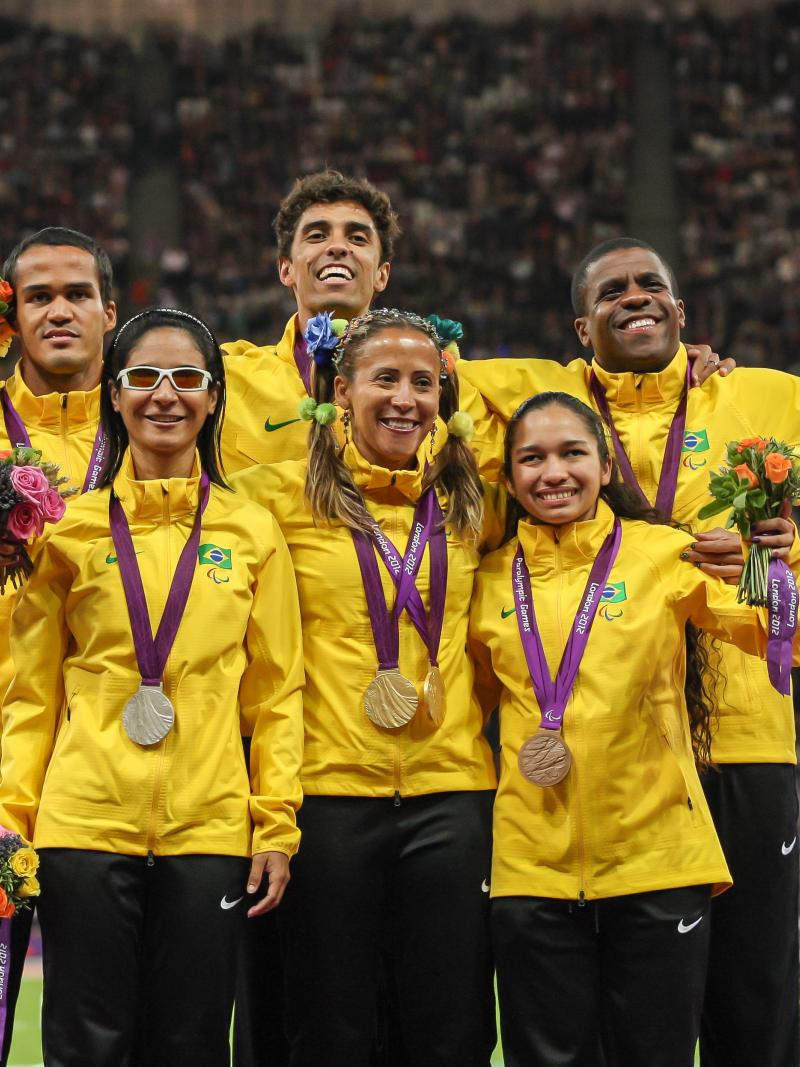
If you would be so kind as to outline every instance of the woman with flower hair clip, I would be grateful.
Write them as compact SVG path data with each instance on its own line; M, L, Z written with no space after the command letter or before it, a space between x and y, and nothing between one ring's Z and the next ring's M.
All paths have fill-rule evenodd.
M305 800L298 818L304 841L279 921L285 951L287 1028L293 1067L351 1067L368 1063L376 1012L378 963L385 961L395 1061L420 1067L488 1067L496 1038L487 913L491 807L496 779L481 712L472 694L472 670L465 648L469 600L482 546L490 530L499 539L493 494L481 481L467 443L471 419L458 410L458 378L436 325L408 312L381 308L344 324L320 315L308 325L307 338L315 363L312 396L301 402L301 415L312 422L308 460L254 468L234 478L235 488L272 507L287 540L298 578L307 682L304 694L305 755L302 779Z

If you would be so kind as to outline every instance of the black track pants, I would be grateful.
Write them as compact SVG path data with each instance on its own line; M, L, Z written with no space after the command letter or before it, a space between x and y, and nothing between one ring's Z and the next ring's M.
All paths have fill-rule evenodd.
M392 1062L415 1067L488 1067L496 1037L488 922L488 885L491 857L491 791L435 794L402 800L398 805L392 799L307 796L298 818L304 842L293 864L293 877L279 915L286 971L286 1008L292 1067L368 1067L373 1047L382 958L385 962Z
M708 951L710 888L701 886L623 896L585 904L535 897L500 897L492 900L492 929L497 969L504 1067L598 1067L692 1067L699 1026Z
M149 867L145 858L82 850L41 848L39 915L42 927L44 975L43 1028L44 1059L47 1067L222 1067L229 1063L229 1031L235 984L237 951L246 913L244 897L249 861L239 857L200 855L156 858Z
M782 764L727 764L703 774L703 785L735 886L712 902L709 968L700 1042L702 1067L796 1067L800 1061L798 1010L798 879L797 801L794 766Z
M18 912L11 920L10 946L11 954L10 964L6 969L6 1014L5 1031L0 1037L0 1067L6 1067L12 1041L13 1026L14 1018L30 936L33 916L33 908Z
M248 920L241 946L234 1021L234 1067L288 1067L288 1045L284 1031L284 982L282 958L277 926L277 913L274 911Z

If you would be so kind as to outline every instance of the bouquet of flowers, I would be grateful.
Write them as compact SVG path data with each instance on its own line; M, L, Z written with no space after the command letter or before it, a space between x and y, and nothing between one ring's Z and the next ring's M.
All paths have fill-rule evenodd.
M0 594L4 594L7 581L16 589L22 578L30 573L32 564L25 545L29 538L41 536L45 523L58 523L65 511L64 498L76 490L61 491L59 487L69 480L65 477L59 477L59 465L42 461L40 452L31 448L17 447L0 453L0 540L17 548L14 562L0 568Z
M15 833L0 827L0 919L11 918L16 912L31 907L31 898L39 896L40 888L36 875L39 865L39 858L36 851Z
M725 528L736 527L745 541L750 539L752 524L763 519L779 516L787 500L791 502L800 498L800 467L796 462L799 457L786 443L752 436L727 444L727 465L722 467L719 473L711 475L709 489L713 500L700 509L698 515L702 520L730 509ZM738 588L738 599L752 606L767 606L770 549L751 543Z

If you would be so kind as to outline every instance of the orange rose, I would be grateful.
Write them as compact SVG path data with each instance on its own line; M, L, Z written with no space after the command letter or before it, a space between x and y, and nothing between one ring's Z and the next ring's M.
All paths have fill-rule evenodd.
M739 476L740 480L747 481L751 487L757 487L759 483L757 477L751 469L744 463L733 468L733 471Z
M749 447L756 448L758 452L762 452L766 449L767 442L765 439L758 437L751 437L749 438L741 439L738 443L738 447L739 451Z
M787 458L777 453L769 453L765 458L765 476L774 484L781 484L787 479L788 474L792 467L792 462Z
M7 281L0 279L0 300L8 304L13 299L14 293L12 286Z
M9 900L5 890L0 886L0 919L12 917L16 911L15 905Z
M9 323L0 315L0 342L11 339L14 336L15 332Z

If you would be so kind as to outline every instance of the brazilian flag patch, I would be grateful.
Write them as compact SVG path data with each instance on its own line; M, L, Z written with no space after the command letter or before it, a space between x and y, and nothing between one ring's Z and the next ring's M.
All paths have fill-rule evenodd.
M201 565L211 565L224 570L230 570L232 567L232 555L230 549L220 547L214 544L204 544L199 546L198 553L198 560Z
M601 598L601 602L607 604L613 604L620 603L627 600L625 581L617 583L608 583L604 589Z
M682 449L682 453L701 453L709 450L709 444L707 435L707 431L703 430L697 431L685 431Z

